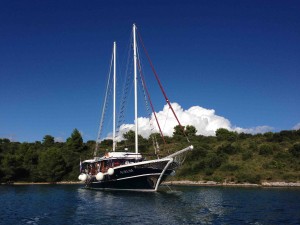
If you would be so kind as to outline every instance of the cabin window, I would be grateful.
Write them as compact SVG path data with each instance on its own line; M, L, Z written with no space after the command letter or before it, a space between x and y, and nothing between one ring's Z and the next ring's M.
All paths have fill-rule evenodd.
M116 167L121 165L121 162L118 160L114 160L113 165L113 167Z
M103 173L105 173L107 170L107 161L101 161L100 167L100 171Z

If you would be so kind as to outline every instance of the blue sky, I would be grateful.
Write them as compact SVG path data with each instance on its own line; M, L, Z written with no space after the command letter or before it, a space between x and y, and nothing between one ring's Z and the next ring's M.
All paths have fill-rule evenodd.
M206 109L214 109L216 114L230 121L232 127L240 127L246 129L262 126L267 126L276 131L291 129L300 123L300 97L299 93L300 77L300 1L177 1L139 1L135 0L103 1L70 1L32 1L1 0L0 8L0 136L23 142L41 141L47 133L61 140L68 138L75 127L81 131L85 140L95 140L96 136L113 41L118 41L118 56L124 54L130 35L132 23L136 23L158 73L171 101L176 102L185 110L193 106L200 106ZM164 102L155 105L157 111L163 110ZM153 101L158 103L158 95L154 94Z

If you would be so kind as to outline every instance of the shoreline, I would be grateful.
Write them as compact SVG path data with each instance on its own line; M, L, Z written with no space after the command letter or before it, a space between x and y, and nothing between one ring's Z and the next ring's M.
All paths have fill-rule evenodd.
M261 184L243 183L238 183L226 182L222 183L213 181L196 181L182 180L180 181L167 181L162 183L161 185L180 186L210 186L231 187L300 187L300 182L262 182ZM59 185L75 185L84 184L83 182L77 181L63 181L59 182L20 182L4 183L0 183L0 185L54 185L52 184Z
M53 185L53 184L57 185L61 185L70 184L70 185L77 184L83 184L82 182L78 181L61 181L59 182L18 182L4 183L0 183L0 185Z
M195 181L184 180L180 181L169 181L162 183L162 185L164 184L172 186L172 185L185 186L212 186L231 187L300 187L300 182L262 182L261 184L245 183L238 183L226 182L222 183L213 181Z

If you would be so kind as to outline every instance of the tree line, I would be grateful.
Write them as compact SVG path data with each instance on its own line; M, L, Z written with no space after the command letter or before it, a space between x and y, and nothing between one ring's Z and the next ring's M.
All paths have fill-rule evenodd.
M188 154L185 162L173 179L206 180L237 182L259 183L263 180L280 181L300 181L300 130L283 131L275 133L271 132L260 134L239 133L221 128L216 131L216 136L208 136L196 135L197 129L193 126L184 127L176 126L172 137L160 138L158 134L153 134L147 139L139 135L140 151L149 159L157 157L154 153L154 148L161 147L155 151L161 157L172 153L185 147L190 144L194 144L194 150ZM50 135L45 135L42 141L32 143L22 142L13 142L8 139L0 139L0 183L6 183L19 181L26 182L43 182L76 181L79 174L79 164L81 160L92 158L96 145L95 141L84 142L79 130L75 129L65 142L55 142L54 137ZM117 143L117 150L122 152L126 149L134 151L134 131L129 131L124 134L124 140ZM96 151L98 156L111 149L112 140L103 140ZM183 127L185 133L181 132ZM190 141L188 145L186 138Z

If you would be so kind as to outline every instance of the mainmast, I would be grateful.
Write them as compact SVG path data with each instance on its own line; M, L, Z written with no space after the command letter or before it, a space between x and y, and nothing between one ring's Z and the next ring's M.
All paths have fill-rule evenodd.
M113 68L114 66L113 84L113 151L115 151L116 145L116 139L115 141L116 133L116 42L114 42L113 49L113 59L114 63Z
M135 114L135 153L138 153L138 123L137 106L137 52L136 47L137 49L136 42L136 26L137 25L133 24L133 43L134 61L134 96Z

